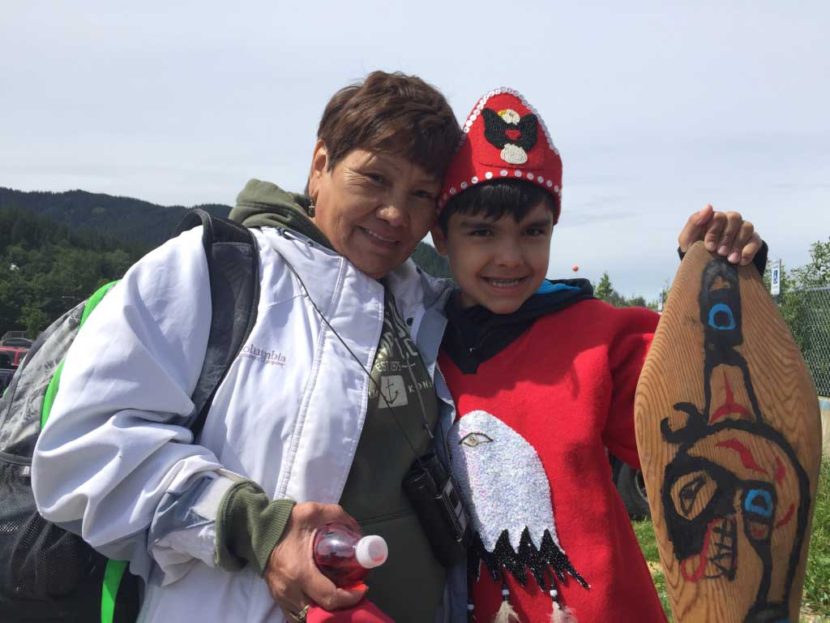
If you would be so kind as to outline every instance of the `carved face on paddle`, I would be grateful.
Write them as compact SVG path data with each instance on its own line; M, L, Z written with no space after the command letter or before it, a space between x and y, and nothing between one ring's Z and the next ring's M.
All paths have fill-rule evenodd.
M783 587L786 567L773 568L771 551L792 551L797 534L796 517L799 491L796 468L786 450L774 438L774 432L762 425L753 430L724 424L688 445L667 467L663 493L666 522L683 577L688 581L723 578L733 581L742 573L752 573L753 565L748 564L750 550L770 572L768 582ZM769 598L769 586L764 586L763 594Z
M741 585L758 587L754 594L746 592L746 620L787 619L789 596L803 543L809 502L809 481L792 448L783 435L765 423L752 384L748 364L738 349L742 345L740 289L735 269L723 261L713 260L704 271L699 300L704 339L704 408L688 403L677 403L674 408L688 417L681 428L671 429L668 418L662 421L662 434L668 442L680 445L675 456L666 466L661 497L669 537L683 577L688 582L715 581L738 581ZM783 564L781 553L788 553Z

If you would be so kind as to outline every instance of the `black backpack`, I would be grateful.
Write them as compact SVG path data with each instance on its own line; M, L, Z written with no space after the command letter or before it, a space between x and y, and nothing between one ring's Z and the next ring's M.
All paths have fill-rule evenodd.
M33 345L0 401L0 622L49 622L107 623L135 621L140 603L141 579L126 572L127 562L113 561L96 552L78 536L44 520L37 512L31 489L30 470L34 446L58 388L63 358L83 322L113 284L107 284L84 302L70 310L48 327ZM192 210L179 226L178 232L203 224L203 242L209 267L212 314L206 357L192 397L195 407L191 429L196 437L203 427L214 393L253 327L259 295L258 252L252 232L238 224L212 216L200 210Z

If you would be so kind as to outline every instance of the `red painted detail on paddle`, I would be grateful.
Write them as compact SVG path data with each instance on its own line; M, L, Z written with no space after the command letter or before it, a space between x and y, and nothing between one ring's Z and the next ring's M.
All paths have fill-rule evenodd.
M795 511L795 506L791 503L784 517L780 521L775 524L775 528L779 528L784 526L791 520L794 515Z
M734 394L725 371L723 372L726 391L726 398L723 404L710 416L709 423L712 424L725 417L734 414L750 420L752 419L752 415L748 409L743 405L735 402L734 398Z
M783 464L778 456L776 456L776 467L774 477L776 483L781 483L786 475L786 471Z
M736 439L730 439L716 444L717 447L722 447L736 451L740 456L743 466L747 468L760 473L767 474L767 471L762 468L755 460L750 449Z
M703 578L706 568L708 557L709 546L714 525L721 522L716 518L708 524L701 551L698 555L689 557L681 561L680 567L681 573L686 581L697 582ZM697 567L690 571L690 567L697 561Z

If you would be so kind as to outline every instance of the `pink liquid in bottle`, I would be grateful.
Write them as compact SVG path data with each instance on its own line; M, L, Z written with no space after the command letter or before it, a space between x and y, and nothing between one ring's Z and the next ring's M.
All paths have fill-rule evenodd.
M389 555L386 541L378 535L363 536L342 523L329 523L315 531L313 547L315 563L322 573L331 579L337 586L347 588L360 583L366 576L369 570L384 563Z

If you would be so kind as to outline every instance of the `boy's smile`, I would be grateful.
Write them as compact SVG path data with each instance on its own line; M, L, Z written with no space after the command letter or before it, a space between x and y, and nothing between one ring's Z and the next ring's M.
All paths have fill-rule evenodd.
M543 201L530 210L519 223L509 214L495 220L486 216L455 213L448 219L446 235L437 225L432 231L433 239L439 252L447 256L454 276L461 290L460 301L463 308L479 304L498 314L513 313L538 289L547 272L553 223L553 212Z

